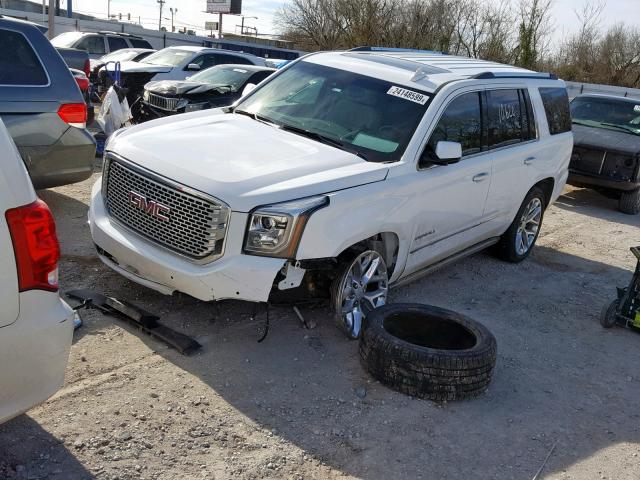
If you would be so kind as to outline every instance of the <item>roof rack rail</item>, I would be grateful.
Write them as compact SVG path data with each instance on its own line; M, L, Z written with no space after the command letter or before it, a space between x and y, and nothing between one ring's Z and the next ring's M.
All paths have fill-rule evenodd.
M383 47L369 46L363 46L359 47L353 48L348 51L357 52L396 52L403 53L401 52L412 53L419 53L441 55L445 55L447 54L440 51L426 50L415 49L405 48Z
M132 38L142 38L141 36L133 34L125 33L125 32L105 31L99 31L96 33L101 34L108 34Z
M493 72L487 71L472 76L471 78L478 79L497 79L520 78L531 78L556 80L558 79L557 75L553 73L535 72L525 72L521 73L517 72Z

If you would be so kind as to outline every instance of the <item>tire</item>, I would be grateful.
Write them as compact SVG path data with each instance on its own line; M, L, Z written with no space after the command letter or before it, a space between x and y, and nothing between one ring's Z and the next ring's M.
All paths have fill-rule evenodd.
M461 314L432 306L417 304L393 304L376 309L368 316L360 342L359 354L364 368L376 379L393 389L412 396L439 401L460 400L477 396L486 390L491 380L496 360L497 347L495 338L485 326Z
M605 328L612 328L617 322L617 311L621 302L617 299L604 307L601 313L600 320L601 325Z
M622 192L619 201L619 210L624 213L631 215L635 215L640 213L640 189L629 192Z
M529 191L517 213L512 223L496 245L494 251L497 257L505 261L513 263L519 263L528 257L533 249L537 240L543 220L546 206L546 198L544 192L536 186ZM533 236L527 240L528 246L524 251L519 251L517 246L518 236L521 232L523 217L533 202L538 202L540 209L538 224Z

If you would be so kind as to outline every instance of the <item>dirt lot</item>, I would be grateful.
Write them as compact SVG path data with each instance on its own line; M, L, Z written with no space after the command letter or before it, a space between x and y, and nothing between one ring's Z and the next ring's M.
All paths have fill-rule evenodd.
M359 364L356 344L345 339L331 322L325 308L301 310L319 326L305 331L290 308L273 308L271 333L263 343L257 344L259 319L251 322L249 306L237 303L214 306L183 297L167 298L122 279L100 264L94 255L86 222L87 205L91 181L40 193L56 214L63 251L61 282L64 289L86 287L131 300L162 316L165 322L196 337L205 347L194 357L184 357L120 321L94 312L84 314L85 324L75 335L64 388L46 404L0 427L0 478L105 479L245 478L492 479L531 479L556 444L541 478L638 480L640 473L640 335L621 329L603 330L598 323L599 311L614 295L614 286L627 283L635 261L627 248L640 242L640 219L615 212L615 203L585 190L570 190L548 211L538 247L530 259L521 265L507 265L481 253L409 286L393 291L392 301L426 302L464 312L485 323L497 336L499 352L494 381L486 393L476 400L445 404L416 400L393 392L368 377Z

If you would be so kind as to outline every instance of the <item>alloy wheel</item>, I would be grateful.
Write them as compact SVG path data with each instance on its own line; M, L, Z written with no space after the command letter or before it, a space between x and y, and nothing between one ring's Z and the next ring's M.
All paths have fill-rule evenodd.
M538 234L542 216L542 201L535 196L527 205L522 214L515 238L515 246L517 254L521 256L526 254L532 247Z

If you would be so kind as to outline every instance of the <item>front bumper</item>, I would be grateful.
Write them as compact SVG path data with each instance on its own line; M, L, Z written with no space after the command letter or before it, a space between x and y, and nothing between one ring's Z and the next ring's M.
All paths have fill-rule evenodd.
M572 185L580 187L599 187L621 191L632 191L640 188L640 182L620 181L602 177L586 174L574 171L570 171L568 181Z
M235 299L257 302L267 302L275 277L284 265L285 260L258 256L244 255L242 249L247 221L247 213L231 212L224 255L219 259L208 264L199 265L178 254L167 250L111 220L106 211L101 191L101 179L93 187L89 218L91 233L100 258L106 265L133 281L167 295L178 291L204 301Z

